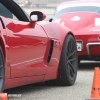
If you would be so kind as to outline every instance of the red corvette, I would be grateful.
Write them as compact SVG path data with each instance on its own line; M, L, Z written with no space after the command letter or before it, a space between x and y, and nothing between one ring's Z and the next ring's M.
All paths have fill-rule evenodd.
M80 63L80 60L99 60L100 62L100 0L78 0L76 1L71 1L62 3L58 5L56 10L55 13L53 20L54 21L60 23L64 26L68 27L74 34L77 42L77 48L79 60Z
M15 2L12 0L0 0L0 91L2 91L5 89L23 85L32 83L41 82L45 81L48 85L73 85L76 79L77 73L77 66L78 66L76 42L73 34L69 29L62 25L54 22L51 22L41 21L45 19L45 14L39 11L34 11L30 13L29 17L24 10Z

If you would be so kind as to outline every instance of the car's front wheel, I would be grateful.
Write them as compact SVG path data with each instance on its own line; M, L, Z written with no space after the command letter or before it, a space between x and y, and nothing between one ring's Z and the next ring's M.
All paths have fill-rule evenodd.
M68 85L73 85L76 79L77 74L78 62L77 50L76 46L76 42L74 38L71 34L70 35L69 33L65 39L62 49L62 51L60 59L58 72L58 76L56 80L47 81L46 83L49 85L61 85L66 86L66 85L70 86Z
M3 53L1 47L0 48L0 91L1 93L4 89L4 85L5 75L5 71L4 62L4 58Z

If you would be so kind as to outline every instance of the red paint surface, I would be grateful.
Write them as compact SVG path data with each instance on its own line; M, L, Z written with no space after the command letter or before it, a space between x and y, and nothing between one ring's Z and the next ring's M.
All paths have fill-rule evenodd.
M5 82L5 89L23 85L33 83L49 80L55 79L57 78L58 68L62 47L65 37L70 30L60 24L56 23L42 22L36 23L35 27L33 29L30 25L30 22L25 22L14 20L8 18L2 17L2 21L3 20L6 27L6 29L3 29L2 25L0 24L1 29L0 32L1 38L4 44L3 53L4 51L5 61L6 77ZM54 42L54 46L53 51L50 62L48 63L46 62L48 54L48 52L50 45L50 41L53 40ZM59 46L56 45L58 42ZM52 30L49 29L51 28ZM58 27L55 27L56 26Z

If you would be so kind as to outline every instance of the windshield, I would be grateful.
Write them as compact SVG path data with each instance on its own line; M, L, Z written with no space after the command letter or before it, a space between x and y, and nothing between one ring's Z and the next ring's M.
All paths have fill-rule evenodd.
M56 18L65 13L76 12L92 12L100 14L100 2L98 6L94 4L95 5L91 4L93 5L88 4L90 5L86 4L85 6L84 4L80 5L82 4L77 4L76 6L76 4L69 6L71 5L65 5L61 7L61 6L56 9L58 10L56 10L54 18Z

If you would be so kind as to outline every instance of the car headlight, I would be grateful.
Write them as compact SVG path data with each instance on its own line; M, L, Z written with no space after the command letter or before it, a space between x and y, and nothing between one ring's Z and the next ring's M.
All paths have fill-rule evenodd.
M77 49L77 51L82 51L83 47L83 44L81 40L77 40L79 41L76 41Z

